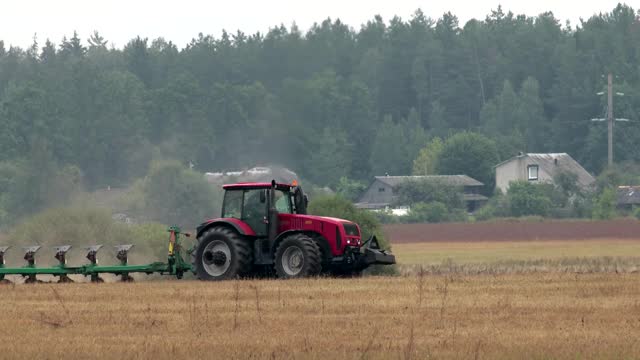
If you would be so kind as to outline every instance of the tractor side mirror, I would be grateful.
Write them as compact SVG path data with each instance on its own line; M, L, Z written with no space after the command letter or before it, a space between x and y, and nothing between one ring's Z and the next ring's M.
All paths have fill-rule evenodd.
M266 189L261 191L260 192L260 203L265 203L266 201L266 194L267 190Z

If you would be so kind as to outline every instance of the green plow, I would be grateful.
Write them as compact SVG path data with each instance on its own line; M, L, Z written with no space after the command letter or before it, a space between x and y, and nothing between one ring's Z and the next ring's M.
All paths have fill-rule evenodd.
M0 246L0 283L9 283L9 279L4 279L8 275L18 275L23 277L25 283L35 283L41 281L37 279L37 275L48 275L58 277L58 283L74 282L69 275L82 275L97 283L102 282L101 274L113 274L119 276L121 281L128 282L133 280L130 274L137 273L169 275L181 279L185 272L192 270L190 264L186 262L183 256L183 247L181 241L181 235L189 237L190 233L183 233L178 226L173 226L168 229L170 236L167 262L158 262L142 265L128 265L128 253L134 245L128 244L115 246L116 256L120 263L116 265L98 265L97 253L104 246L98 245L86 247L88 263L80 266L67 266L66 253L71 249L71 245L54 246L55 258L58 262L56 266L44 267L37 267L36 262L36 254L42 246L31 246L23 248L25 253L24 258L26 262L25 266L12 268L5 266L5 255L10 246ZM185 252L190 254L191 249Z

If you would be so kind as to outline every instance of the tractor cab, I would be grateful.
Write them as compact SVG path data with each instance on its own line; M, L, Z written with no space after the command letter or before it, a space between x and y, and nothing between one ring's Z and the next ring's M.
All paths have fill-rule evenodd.
M270 228L276 230L278 221L277 214L298 214L303 215L307 213L308 199L296 182L289 184L278 183L274 181L270 183L240 183L224 185L225 194L222 209L221 218L238 219L250 226L257 237L268 236Z

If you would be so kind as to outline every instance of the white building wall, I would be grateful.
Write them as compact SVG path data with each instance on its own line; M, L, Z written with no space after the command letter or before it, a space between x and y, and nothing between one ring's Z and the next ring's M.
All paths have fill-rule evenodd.
M506 193L511 182L522 180L528 181L528 166L533 165L538 165L538 180L529 180L534 183L549 182L553 182L553 174L547 172L536 160L526 156L521 156L496 167L496 188L500 189L502 193Z
M506 193L510 183L511 182L525 179L525 170L521 171L522 167L521 166L522 158L517 158L510 161L502 164L496 167L496 188L500 189L504 193Z

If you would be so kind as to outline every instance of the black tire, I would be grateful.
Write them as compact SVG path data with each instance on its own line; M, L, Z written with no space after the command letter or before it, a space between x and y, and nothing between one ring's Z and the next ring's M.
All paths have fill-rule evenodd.
M325 238L319 235L312 236L312 238L319 248L321 256L321 270L320 275L331 275L332 263L331 265L332 256L330 248Z
M318 275L322 269L322 259L320 250L316 242L308 236L304 234L294 234L287 237L278 245L275 256L275 269L278 277L282 279L298 278L314 276ZM292 260L291 253L295 256L298 261L293 261L296 266L291 266L292 261L287 261L287 258Z
M249 242L243 239L235 232L225 227L213 227L201 235L196 241L191 257L192 270L196 277L201 280L212 281L233 279L247 274L251 271L252 265L252 251ZM218 247L225 251L214 251Z

